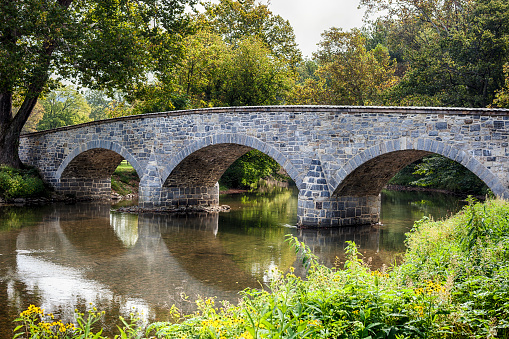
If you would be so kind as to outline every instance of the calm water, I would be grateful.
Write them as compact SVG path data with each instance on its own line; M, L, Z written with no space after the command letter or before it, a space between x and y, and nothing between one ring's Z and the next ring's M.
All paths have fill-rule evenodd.
M174 304L185 311L193 311L193 300L199 296L214 296L236 302L239 291L247 287L258 287L269 280L268 270L275 265L284 271L293 266L300 270L294 251L285 241L285 235L293 234L303 241L329 266L342 261L345 240L353 240L359 245L364 256L375 267L392 264L404 249L404 235L415 221L425 215L432 215L438 219L459 210L461 203L458 199L450 196L413 192L385 192L382 201L382 226L317 230L295 228L297 205L296 191L287 191L270 195L238 195L222 197L221 203L232 206L231 212L222 214L173 217L153 214L133 215L111 212L109 205L95 203L36 207L0 207L0 338L11 338L13 318L31 304L35 304L65 320L70 321L75 309L86 310L92 304L107 313L106 324L115 325L119 315L126 315L133 311L141 313L143 318L151 321L168 319L168 309Z

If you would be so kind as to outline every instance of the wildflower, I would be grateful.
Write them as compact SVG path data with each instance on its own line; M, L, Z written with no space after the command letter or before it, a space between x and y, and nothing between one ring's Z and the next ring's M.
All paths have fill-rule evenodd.
M242 334L239 339L253 339L253 337L250 332L246 331L243 333Z

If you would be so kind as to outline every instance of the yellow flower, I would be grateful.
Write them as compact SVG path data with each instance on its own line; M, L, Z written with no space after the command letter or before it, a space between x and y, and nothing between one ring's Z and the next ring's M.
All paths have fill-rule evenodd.
M253 339L252 334L247 331L246 331L237 339Z

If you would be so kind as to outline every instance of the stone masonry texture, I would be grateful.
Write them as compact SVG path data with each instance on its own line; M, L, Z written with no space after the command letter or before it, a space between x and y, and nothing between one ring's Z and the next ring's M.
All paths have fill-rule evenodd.
M298 216L300 225L321 226L347 226L377 222L380 211L380 192L389 179L403 167L429 154L439 154L458 162L478 176L497 196L509 198L509 139L509 110L497 109L371 107L324 106L269 106L265 107L240 107L204 109L147 114L94 122L24 135L20 142L20 156L24 162L38 167L43 176L57 191L76 196L94 198L109 195L111 175L121 160L126 159L132 164L140 177L139 202L144 207L172 205L216 205L219 201L217 181L235 159L252 149L256 149L272 157L283 167L299 188Z

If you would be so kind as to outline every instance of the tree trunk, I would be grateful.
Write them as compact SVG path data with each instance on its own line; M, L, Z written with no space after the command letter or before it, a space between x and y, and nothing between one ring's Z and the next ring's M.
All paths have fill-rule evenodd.
M17 168L21 167L21 162L18 155L19 137L17 139L13 132L11 127L12 117L12 93L5 91L0 94L0 165L6 165Z
M37 100L41 90L29 92L17 113L13 118L12 113L12 92L6 91L0 94L0 165L6 165L15 168L22 168L22 163L19 157L19 139L23 127L37 102Z

